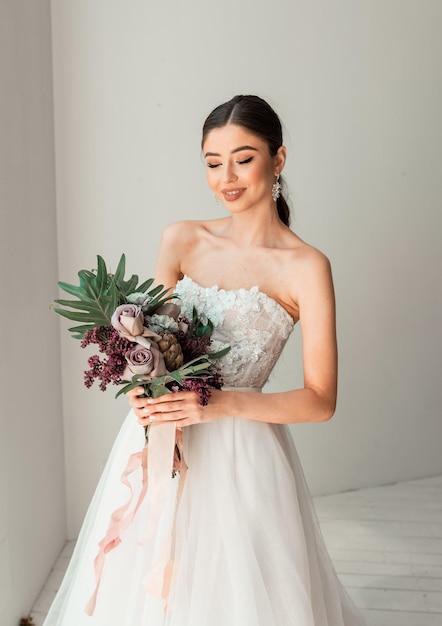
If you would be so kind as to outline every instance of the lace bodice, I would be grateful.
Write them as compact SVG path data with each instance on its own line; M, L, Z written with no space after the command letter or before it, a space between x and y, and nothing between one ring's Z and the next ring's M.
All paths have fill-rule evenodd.
M249 289L225 290L217 287L202 287L186 275L177 284L175 292L179 295L183 314L191 319L193 305L201 313L205 313L214 325L211 350L216 351L228 345L231 349L220 362L225 386L244 387L262 387L267 380L294 326L294 321L285 309L277 302L256 287Z

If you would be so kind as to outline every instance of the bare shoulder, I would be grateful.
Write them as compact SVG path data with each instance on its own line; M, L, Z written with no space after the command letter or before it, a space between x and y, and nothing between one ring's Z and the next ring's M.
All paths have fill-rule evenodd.
M174 284L186 274L192 275L193 266L199 264L205 253L212 247L213 235L217 228L217 220L200 221L196 220L185 220L171 223L163 229L157 261L156 280L164 284Z
M286 269L290 275L311 277L316 274L330 274L331 270L330 262L327 256L317 248L307 243L295 234L291 232L285 243L287 264Z
M290 294L290 300L294 309L299 310L306 301L311 301L313 295L321 293L325 297L332 297L333 291L332 273L330 261L326 255L317 248L305 242L296 235L294 235L288 241L288 245L286 249L284 268L283 274L285 278L284 282L288 293Z
M216 229L216 224L222 220L212 220L208 221L196 220L183 220L168 224L163 231L162 240L169 245L177 245L182 249L189 245L193 245L211 235Z
M330 261L326 255L318 249L311 245L303 242L297 249L293 259L296 263L300 271L310 276L317 274L330 273L331 269Z
M164 229L162 235L162 241L170 245L180 244L184 241L191 239L195 236L195 233L198 229L199 222L188 220L182 220L184 221L179 221L168 224Z

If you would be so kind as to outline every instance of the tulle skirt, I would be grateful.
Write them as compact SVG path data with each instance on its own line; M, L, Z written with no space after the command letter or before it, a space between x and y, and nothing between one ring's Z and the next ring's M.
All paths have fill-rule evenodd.
M43 626L363 626L364 622L337 577L324 544L295 448L288 427L234 418L184 428L184 449L188 468L179 502L176 506L180 477L171 478L168 500L152 537L146 537L146 522L150 513L150 487L132 523L122 535L120 544L107 554L93 616L86 615L85 607L95 587L94 561L100 541L106 533L112 512L128 499L128 488L119 481L130 455L142 447L142 431L132 411L122 426L88 511L68 571ZM173 563L170 588L166 599L149 591L145 585L171 533L173 537ZM141 488L141 470L131 476L134 502Z

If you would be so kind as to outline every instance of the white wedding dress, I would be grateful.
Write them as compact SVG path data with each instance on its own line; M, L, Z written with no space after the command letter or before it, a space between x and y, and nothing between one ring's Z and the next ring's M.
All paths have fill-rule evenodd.
M143 432L131 411L121 428L83 525L71 563L43 626L363 626L363 620L336 576L322 537L292 439L287 426L232 417L184 429L184 453L188 468L183 490L175 513L176 493L180 478L170 479L169 501L154 535L146 540L146 521L149 514L150 488L131 525L122 535L120 545L107 554L93 617L86 615L84 608L95 587L94 562L99 542L106 533L111 513L128 499L128 489L119 481L129 456L143 446ZM176 290L190 315L193 304L214 322L214 350L229 344L232 350L221 360L225 386L260 392L293 329L293 320L279 304L257 288L233 290L201 287L188 276L177 283ZM174 563L167 603L147 590L144 583L158 552L171 531L174 539ZM132 477L135 500L141 487L140 476Z

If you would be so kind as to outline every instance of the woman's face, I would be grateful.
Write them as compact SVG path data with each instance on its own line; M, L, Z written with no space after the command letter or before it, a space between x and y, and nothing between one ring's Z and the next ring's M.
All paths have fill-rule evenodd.
M203 147L203 151L207 169L207 180L216 197L220 199L230 211L237 213L258 205L272 206L273 202L271 192L276 175L281 172L285 158L285 150L282 146L274 158L270 155L267 143L260 138L243 127L235 124L229 124L223 127L212 130L206 137Z

